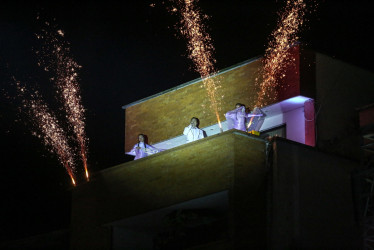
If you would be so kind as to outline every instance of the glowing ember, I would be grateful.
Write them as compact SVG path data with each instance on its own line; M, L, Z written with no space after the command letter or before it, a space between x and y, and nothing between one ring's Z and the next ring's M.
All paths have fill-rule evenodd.
M36 53L39 55L39 65L44 67L45 70L53 72L55 76L51 78L55 83L58 89L57 93L62 96L64 108L66 112L68 121L69 121L72 129L76 135L76 139L80 147L80 153L84 168L87 181L89 178L87 163L87 141L85 131L85 119L84 114L85 110L82 105L78 80L78 75L77 71L82 67L71 58L70 54L69 43L61 40L64 35L63 30L57 30L57 32L48 32L45 28L42 35L37 35L37 38L43 40L45 44L42 50Z
M210 36L205 31L200 11L194 4L195 0L186 0L184 1L179 1L180 11L181 17L182 15L180 32L188 39L188 45L189 57L194 63L195 69L200 75L203 81L203 85L207 91L211 104L210 106L217 118L219 126L222 129L219 116L220 104L217 92L220 86L220 83L218 77L212 78L212 75L217 74L214 66L215 60L213 57L214 48L212 44ZM176 12L178 8L174 8L170 11Z
M64 32L61 30L57 30L57 33L63 37L64 36Z
M57 155L62 165L64 166L70 177L74 186L76 185L74 174L75 168L72 151L68 144L67 137L63 130L60 126L57 120L48 109L47 105L42 102L40 97L38 95L38 91L30 95L31 98L29 100L24 98L27 91L24 85L23 87L20 82L16 81L16 84L19 95L23 100L23 108L27 109L26 111L31 118L31 120L40 133L33 132L33 134L42 139L45 145L50 148L51 152Z
M282 13L280 13L280 20L276 29L272 33L268 48L265 53L262 71L261 69L262 81L259 85L260 88L256 105L258 107L264 106L277 101L277 92L278 84L277 79L281 79L285 77L285 69L291 64L293 64L295 59L290 56L289 48L296 43L298 39L297 34L303 23L306 5L303 0L296 0L292 1L288 1L286 6Z

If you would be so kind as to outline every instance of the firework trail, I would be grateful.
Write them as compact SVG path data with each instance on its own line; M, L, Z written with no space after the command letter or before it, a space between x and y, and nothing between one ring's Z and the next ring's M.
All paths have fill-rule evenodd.
M203 19L200 11L194 4L198 0L178 0L179 11L182 18L180 22L181 26L179 30L181 34L185 36L188 40L187 46L189 53L189 57L193 62L196 70L200 75L203 81L203 84L206 90L210 100L210 107L217 117L218 123L222 131L219 115L220 107L220 100L217 93L220 86L220 83L217 77L213 78L212 76L217 72L214 66L215 60L213 57L214 46L213 48L211 37L206 32L203 23ZM178 11L176 7L171 10L174 12Z
M69 175L74 186L76 185L74 173L75 171L74 159L72 151L68 144L67 137L63 130L60 126L56 118L49 110L46 104L42 102L39 96L38 92L34 92L34 94L30 94L31 99L27 99L24 97L27 91L25 87L21 85L21 83L13 78L15 80L18 94L22 99L22 108L25 108L27 113L33 119L30 119L34 125L40 132L33 132L32 134L42 139L43 142L48 149L49 147L51 152L56 154L58 158L61 163L65 168Z
M293 64L295 59L290 56L289 50L291 46L297 43L298 39L297 33L302 25L306 9L306 5L303 0L288 0L285 8L279 15L280 19L276 28L272 33L268 48L266 50L263 62L263 67L260 73L262 76L262 82L258 84L259 78L256 79L259 90L257 101L255 106L259 107L267 105L277 100L277 91L278 83L277 79L281 79L285 77L287 66Z
M50 71L54 73L54 75L51 79L55 84L58 90L57 93L62 97L64 109L67 115L66 118L67 118L76 137L76 139L80 147L80 153L84 168L87 180L89 180L89 174L87 164L87 142L85 130L85 119L84 114L85 110L82 104L79 85L78 82L78 70L82 67L76 63L70 55L69 43L63 40L64 34L63 30L57 29L53 32L43 29L41 34L37 35L37 38L42 40L44 44L41 51L36 51L39 61L39 66L43 66L45 71ZM50 26L49 22L45 22L46 26ZM57 27L51 27L52 29Z

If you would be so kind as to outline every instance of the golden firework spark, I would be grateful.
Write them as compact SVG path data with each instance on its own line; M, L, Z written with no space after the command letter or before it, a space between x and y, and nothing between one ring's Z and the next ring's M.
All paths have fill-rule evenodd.
M38 39L43 39L45 44L41 52L39 59L39 65L44 66L45 71L51 71L55 73L55 77L51 78L55 83L58 90L57 92L62 96L64 108L66 112L68 121L69 121L72 129L75 134L76 139L80 147L80 153L84 168L87 180L89 180L89 175L87 163L87 142L85 130L85 119L84 115L85 111L81 101L80 90L78 82L78 71L81 67L70 55L69 43L61 39L65 34L60 28L56 31L50 32L46 29L42 29L42 35L37 36ZM49 22L45 24L49 27Z
M26 113L28 113L31 119L30 119L38 130L39 132L32 133L41 139L42 139L43 143L49 148L51 152L56 154L58 158L61 163L65 168L69 175L74 186L76 185L74 173L75 171L74 159L72 151L68 143L67 137L64 131L59 124L56 118L49 110L46 104L42 102L37 91L33 93L35 94L31 94L29 99L24 99L27 92L26 87L21 85L20 81L16 81L16 86L20 97L23 98L22 104L23 104L22 108L26 109Z
M196 70L200 75L202 79L203 85L207 91L210 101L210 107L215 114L220 128L222 129L219 116L220 106L220 100L217 93L220 86L220 82L217 76L213 78L217 71L214 66L215 60L213 56L214 47L213 47L211 38L205 30L201 13L201 11L193 4L198 1L190 0L179 0L178 3L182 19L181 20L181 26L180 31L188 40L187 46L189 53L189 57L193 62ZM179 8L173 8L172 11L176 12Z
M298 40L297 34L303 23L306 5L303 0L288 0L285 8L280 14L280 21L279 21L276 29L272 32L270 41L263 60L263 66L260 72L262 76L261 83L258 83L259 79L256 79L259 89L258 97L256 105L258 107L264 106L277 101L277 88L281 87L283 86L279 86L278 79L281 79L285 77L287 67L294 63L295 59L291 57L289 50L291 46L296 44Z

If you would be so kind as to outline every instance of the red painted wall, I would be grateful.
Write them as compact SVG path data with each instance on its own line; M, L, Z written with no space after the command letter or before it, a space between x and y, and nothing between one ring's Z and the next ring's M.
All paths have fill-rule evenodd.
M297 46L291 47L289 50L290 60L285 70L285 77L281 78L279 75L279 82L277 91L278 93L278 101L281 101L295 96L300 95L300 47L298 44ZM294 60L293 62L291 61Z
M315 117L314 100L312 99L310 99L304 103L304 107L305 125L305 144L311 146L315 147Z

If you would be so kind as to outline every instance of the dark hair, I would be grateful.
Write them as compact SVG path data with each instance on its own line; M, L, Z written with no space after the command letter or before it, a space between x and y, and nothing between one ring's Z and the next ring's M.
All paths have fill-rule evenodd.
M240 106L241 107L246 105L240 103L236 103L235 106L236 108L236 106Z
M191 123L193 119L196 119L197 123L197 127L199 124L199 119L195 117L192 117L190 121Z
M139 146L139 142L140 144L139 137L139 136L143 136L144 140L143 142L144 144L145 149L146 147L146 141L145 143L146 139L146 135L142 134L138 134L138 148Z

